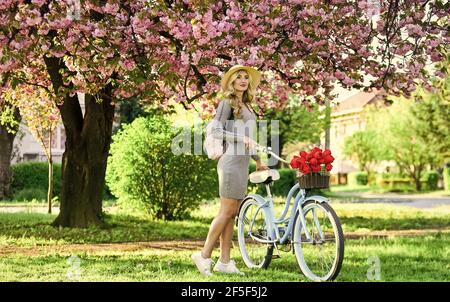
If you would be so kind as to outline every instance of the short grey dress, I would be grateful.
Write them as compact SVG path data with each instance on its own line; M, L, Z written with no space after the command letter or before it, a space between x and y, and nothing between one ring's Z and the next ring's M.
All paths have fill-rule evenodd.
M242 105L241 110L241 117L237 117L233 120L228 120L231 116L231 106L229 100L224 99L218 105L214 119L219 121L222 127L218 126L213 128L212 132L215 138L222 139L226 142L226 149L224 153L220 158L217 165L217 169L219 184L219 194L221 198L229 198L241 200L245 197L247 193L249 169L249 160L251 156L256 161L260 157L253 151L246 150L243 141L244 136L248 136L256 141L256 114L250 110L246 105Z

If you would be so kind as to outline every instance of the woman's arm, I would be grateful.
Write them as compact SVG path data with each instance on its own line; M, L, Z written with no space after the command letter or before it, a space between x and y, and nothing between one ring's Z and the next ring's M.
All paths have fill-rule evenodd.
M223 139L229 142L243 142L245 137L236 133L225 130L226 121L227 121L231 114L231 106L228 100L222 100L219 104L217 108L216 113L214 120L220 122L218 123L216 122L212 128L212 133L213 137L219 139Z

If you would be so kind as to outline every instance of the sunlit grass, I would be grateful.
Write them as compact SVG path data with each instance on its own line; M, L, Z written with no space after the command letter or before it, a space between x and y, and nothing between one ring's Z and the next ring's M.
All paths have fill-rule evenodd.
M243 277L216 274L210 278L201 276L190 259L191 251L183 251L148 249L131 252L63 253L49 253L36 256L12 255L0 258L0 281L255 281L308 281L301 272L292 253L281 253L281 259L274 259L267 270L251 270L244 267L239 254L239 250L236 246L232 251L232 257L237 260L238 265L247 275ZM449 250L450 234L436 234L438 235L411 238L401 237L381 239L371 239L347 240L343 267L337 281L446 281L450 281ZM380 267L379 279L372 273L377 259L379 259ZM78 272L75 259L80 259ZM217 250L213 255L215 261L218 256ZM69 259L73 256L79 257Z

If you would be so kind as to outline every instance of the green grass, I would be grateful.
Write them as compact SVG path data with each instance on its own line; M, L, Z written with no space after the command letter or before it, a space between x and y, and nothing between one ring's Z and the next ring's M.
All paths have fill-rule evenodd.
M247 275L243 277L217 274L210 278L202 277L196 269L190 259L191 251L182 251L149 249L132 252L104 252L96 254L84 253L64 254L52 253L36 256L14 255L0 258L0 281L158 281L248 281L252 282L265 281L308 281L301 273L293 254L282 252L280 259L274 259L267 270L249 270L243 266L237 246L232 251L232 257L237 260L238 265ZM337 281L378 281L367 279L367 272L373 268L373 262L369 260L376 256L380 261L380 281L450 281L449 249L450 241L450 234L438 234L431 236L406 238L402 237L383 239L371 239L347 240L343 266ZM72 262L68 259L72 256L79 257L79 278L75 275L76 271L71 266ZM72 275L74 279L68 279L68 273ZM213 258L218 256L216 251Z
M0 213L0 281L71 281L67 276L70 264L67 259L72 256L79 256L81 270L80 281L282 281L308 281L305 277L301 274L293 254L281 252L282 258L274 260L268 270L254 270L244 269L246 277L217 275L209 279L199 275L189 257L192 251L184 250L142 248L136 251L106 250L100 247L94 252L68 252L75 249L67 249L63 253L57 249L73 243L85 244L112 243L164 240L205 239L212 219L219 209L218 199L202 205L198 210L194 211L189 220L168 222L152 220L147 216L127 210L121 209L113 203L107 209L106 221L110 227L104 229L94 228L81 229L55 228L50 225L56 215L33 213ZM450 233L443 232L425 236L376 238L370 237L346 241L344 266L337 281L368 281L367 272L370 268L369 257L379 257L381 265L381 281L450 281L449 251L450 241ZM332 205L341 219L345 233L379 230L434 229L449 229L450 213L450 206L423 209L385 204L361 204L341 203L332 201ZM232 257L236 259L240 268L244 267L236 245L232 251ZM276 212L278 215L283 209L282 198L275 198ZM1 254L2 247L18 250L14 253ZM218 252L217 248L212 256L217 260ZM34 251L29 255L26 251Z
M380 194L387 193L406 194L410 194L433 197L434 196L450 196L450 191L440 190L432 190L434 191L427 190L417 191L413 190L413 191L409 190L402 192L395 192L389 189L385 189L381 188L376 185L351 185L353 186L347 185L332 185L329 190L323 190L322 193L327 196L332 197L342 197L341 193L367 193Z
M151 220L149 217L135 213L124 213L114 207L109 209L105 219L109 227L101 229L96 227L84 229L58 228L52 227L51 222L55 219L55 215L32 213L0 213L0 245L33 246L47 244L90 243L111 243L159 240L201 239L206 237L212 219L219 209L219 204L215 202L202 205L202 207L194 212L189 220L168 222ZM340 218L345 232L373 230L393 230L449 228L450 214L450 206L444 206L428 209L417 209L405 206L400 206L381 204L363 204L331 203ZM276 214L280 214L283 208L280 198L276 198Z

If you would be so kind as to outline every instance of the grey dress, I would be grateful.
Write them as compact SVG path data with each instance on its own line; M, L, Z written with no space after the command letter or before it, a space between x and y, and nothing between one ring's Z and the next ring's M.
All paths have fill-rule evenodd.
M231 113L231 106L229 100L224 99L218 105L214 119L221 122L217 126L213 128L212 133L215 138L222 139L226 142L226 150L219 160L217 165L217 169L219 184L219 193L220 197L242 200L246 196L247 192L249 168L249 160L251 156L256 161L260 157L253 151L245 150L243 141L244 135L254 139L256 127L256 114L248 109L247 105L242 105L241 110L241 118L235 117L235 120L229 120Z

